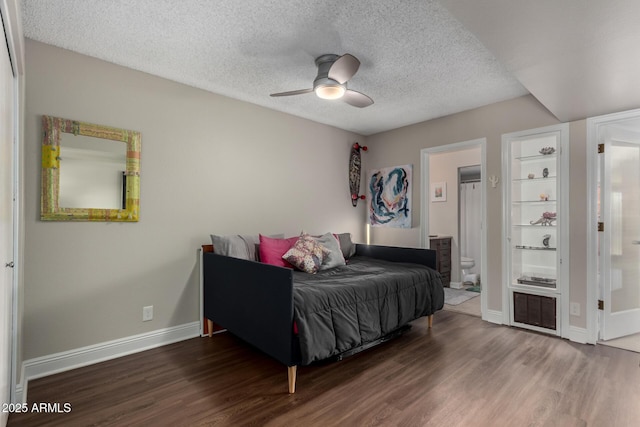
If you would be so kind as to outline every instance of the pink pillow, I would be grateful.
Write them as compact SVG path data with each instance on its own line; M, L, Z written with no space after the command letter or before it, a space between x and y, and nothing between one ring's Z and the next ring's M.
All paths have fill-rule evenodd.
M259 235L260 245L259 251L260 253L260 261L267 264L284 267L295 268L288 262L281 258L297 241L299 237L293 237L285 239L271 238L263 235Z

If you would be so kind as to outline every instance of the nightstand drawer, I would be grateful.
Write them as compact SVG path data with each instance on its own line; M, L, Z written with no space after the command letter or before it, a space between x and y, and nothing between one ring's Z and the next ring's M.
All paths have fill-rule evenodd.
M451 264L450 260L445 261L441 260L438 264L437 262L437 267L438 271L443 272L450 272L451 270Z
M443 286L447 287L448 286L450 285L451 278L450 273L446 272L448 273L440 273Z
M451 259L451 237L441 236L430 238L430 248L436 251L436 269L441 275L444 286L449 286L451 278L451 268L452 264Z
M445 251L446 251L450 250L451 246L451 239L449 238L445 239L440 239L439 244L440 248Z
M445 250L441 249L439 255L437 257L439 261L445 263L445 262L450 264L451 262L451 256L450 251L446 251L445 253Z

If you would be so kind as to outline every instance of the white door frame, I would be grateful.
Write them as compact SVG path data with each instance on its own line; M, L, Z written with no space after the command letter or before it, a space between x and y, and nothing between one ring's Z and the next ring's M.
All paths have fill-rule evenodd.
M587 342L593 344L597 342L600 328L597 308L599 296L598 266L599 260L598 254L597 209L598 197L597 178L599 163L597 149L598 144L597 135L598 127L618 121L633 118L640 118L640 109L600 116L587 119L587 141L586 145L587 153L587 277L587 306L586 311L587 333Z
M421 151L421 173L420 198L421 202L420 223L420 246L423 248L430 248L430 243L428 238L429 232L429 213L430 197L428 197L430 190L429 165L430 155L440 153L459 151L477 147L481 149L480 161L482 182L481 183L482 211L481 215L482 219L481 242L481 269L480 280L482 285L481 300L481 305L482 319L489 321L487 305L488 300L487 271L487 210L486 205L487 195L486 162L486 138L481 138L472 140L423 149Z
M0 11L3 20L6 40L14 76L14 97L13 101L14 115L14 126L13 167L13 263L14 261L12 288L12 338L10 392L10 399L12 403L22 403L21 396L18 392L18 345L20 344L18 331L20 326L19 317L19 303L18 298L23 269L22 262L22 255L24 234L22 220L22 170L23 148L22 139L23 109L25 60L24 37L22 31L22 22L20 0L0 0Z

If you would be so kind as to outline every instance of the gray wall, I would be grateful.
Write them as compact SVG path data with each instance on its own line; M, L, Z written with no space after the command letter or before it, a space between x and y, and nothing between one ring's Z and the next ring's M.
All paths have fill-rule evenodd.
M558 120L532 96L525 96L472 110L374 135L367 137L367 143L370 148L367 157L367 168L375 168L406 164L414 164L412 229L371 228L371 243L416 247L420 246L420 212L422 195L420 189L420 153L421 149L483 138L487 139L486 165L487 177L493 175L501 177L501 134L557 124ZM571 266L570 301L582 304L581 316L571 316L570 325L585 329L586 295L586 183L586 134L585 121L571 123L570 150L570 253ZM488 309L502 311L502 254L501 246L502 224L502 200L501 183L495 188L487 187L487 238L488 242L487 265Z
M347 179L348 156L351 144L364 139L355 134L217 95L27 39L26 48L25 175L25 255L23 325L23 359L29 359L198 320L197 247L210 242L209 234L284 233L289 236L305 232L351 232L357 242L363 240L364 205L352 208ZM39 220L41 141L40 119L43 114L140 131L142 135L140 222L124 224L43 222ZM154 320L142 323L142 306L154 305Z
M25 177L25 264L22 319L22 352L24 360L198 320L197 247L209 241L209 234L260 233L298 234L302 229L315 233L330 231L353 233L355 241L364 241L365 202L354 209L349 200L346 167L351 142L362 141L371 148L363 157L363 170L403 164L414 164L412 229L371 228L371 243L415 247L420 243L420 149L487 137L487 175L501 176L501 134L559 123L532 95L366 137L217 95L29 40L26 45ZM142 137L141 220L133 224L83 223L39 222L41 115L45 114L141 131ZM570 301L582 304L582 316L570 318L573 326L585 328L586 297L585 122L571 123L570 211L571 255ZM501 311L501 190L488 188L488 307ZM154 321L140 322L143 305L155 305Z

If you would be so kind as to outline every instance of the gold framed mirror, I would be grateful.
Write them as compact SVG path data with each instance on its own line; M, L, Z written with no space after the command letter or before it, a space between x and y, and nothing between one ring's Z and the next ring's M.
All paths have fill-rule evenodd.
M42 119L43 136L42 157L41 220L52 221L97 221L138 222L140 210L140 168L141 136L140 132L121 129L44 115Z

